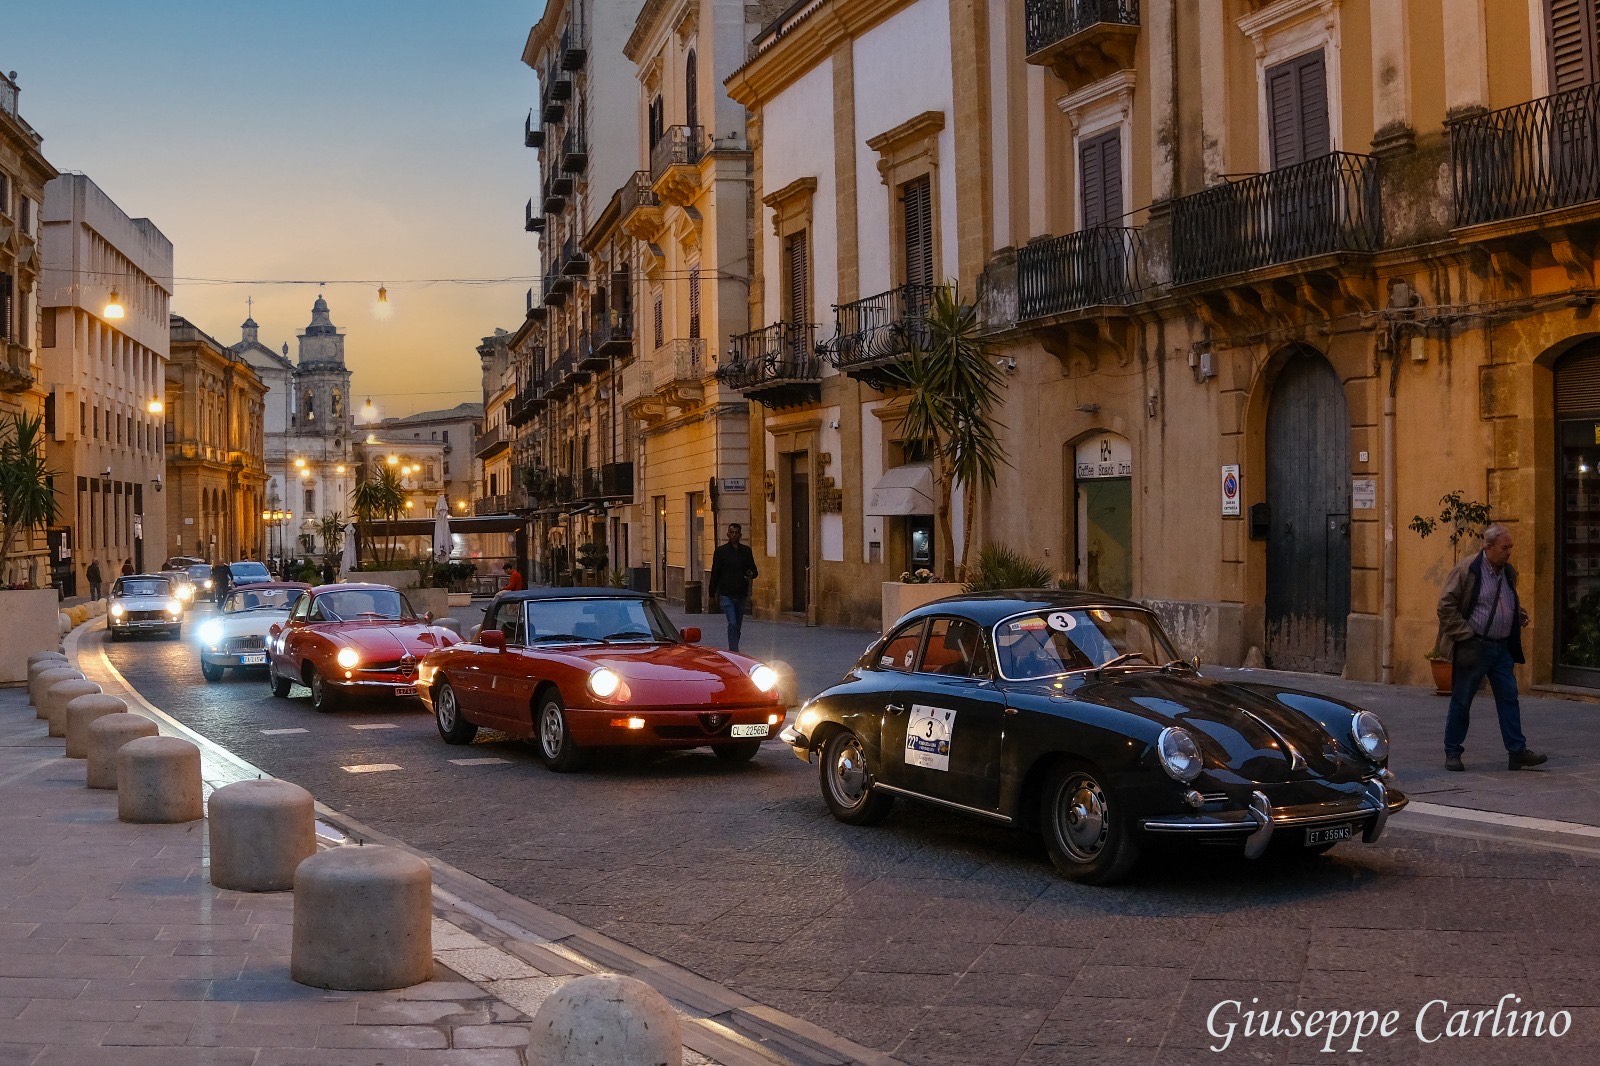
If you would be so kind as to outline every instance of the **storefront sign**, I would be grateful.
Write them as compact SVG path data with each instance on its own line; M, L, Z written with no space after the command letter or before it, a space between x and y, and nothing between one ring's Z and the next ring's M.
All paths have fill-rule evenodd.
M1241 501L1240 468L1238 464L1221 466L1222 516L1227 517L1236 517L1241 515Z
M1087 480L1114 478L1130 478L1134 472L1130 444L1126 439L1111 433L1102 433L1080 442L1076 447L1075 462L1076 479Z
M1370 510L1376 508L1377 489L1375 479L1357 479L1352 480L1352 510Z

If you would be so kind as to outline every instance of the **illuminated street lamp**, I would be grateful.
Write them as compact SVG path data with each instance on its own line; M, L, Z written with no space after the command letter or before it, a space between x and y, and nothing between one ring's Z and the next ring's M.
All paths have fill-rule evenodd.
M120 295L117 289L113 287L103 313L104 317L108 320L119 320L125 317L125 309L121 301Z
M390 454L387 458L388 465L393 466L398 465L399 461L398 456L394 454Z
M161 415L164 411L164 403L158 398L150 400L147 404L147 412L152 415Z

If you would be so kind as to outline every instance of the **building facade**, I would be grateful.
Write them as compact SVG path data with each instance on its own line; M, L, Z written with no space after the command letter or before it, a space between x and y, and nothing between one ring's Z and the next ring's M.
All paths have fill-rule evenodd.
M170 315L170 356L166 368L166 473L163 484L168 528L195 550L182 553L220 560L264 557L266 544L263 513L266 508L265 427L266 386L247 361L179 315Z
M137 570L154 567L187 547L181 532L167 528L165 503L153 497L164 473L164 387L170 339L168 311L172 290L172 244L150 220L129 218L88 176L64 173L47 184L42 215L40 305L43 318L38 364L48 438L47 459L60 478L63 529L71 531L76 588L86 589L84 574L91 561L99 560L103 572L113 573L127 560Z
M464 403L448 409L419 412L411 415L387 419L367 427L367 437L407 453L428 446L430 457L424 460L419 452L407 465L422 465L418 485L426 483L448 497L451 513L459 515L471 513L472 501L479 496L479 466L472 451L483 423L483 405L476 403ZM437 497L426 500L426 514L433 514ZM432 471L427 470L430 463L434 464Z

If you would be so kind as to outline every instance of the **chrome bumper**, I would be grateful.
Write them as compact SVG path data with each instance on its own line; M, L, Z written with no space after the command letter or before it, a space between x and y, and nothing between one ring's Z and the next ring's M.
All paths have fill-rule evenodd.
M1365 822L1362 838L1365 843L1374 843L1379 839L1391 814L1403 808L1408 801L1403 794L1392 793L1382 779L1374 777L1368 781L1362 798L1273 808L1263 792L1253 792L1247 810L1188 816L1158 816L1144 819L1140 824L1146 832L1188 834L1222 834L1245 833L1244 853L1247 858L1257 858L1264 853L1276 830L1284 828L1304 828L1346 822Z
M785 727L778 735L779 739L790 746L796 757L806 763L810 763L810 744L807 736L799 732L795 726L791 725Z

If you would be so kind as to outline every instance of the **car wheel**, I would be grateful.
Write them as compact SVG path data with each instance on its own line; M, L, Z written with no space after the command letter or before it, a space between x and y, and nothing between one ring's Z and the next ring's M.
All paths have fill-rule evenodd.
M742 743L717 745L712 750L719 760L732 764L741 764L751 761L759 753L761 746L760 740Z
M1097 770L1080 765L1062 765L1049 776L1041 801L1040 824L1052 862L1068 879L1084 884L1107 884L1125 877L1137 860L1138 849L1125 816Z
M822 793L830 812L840 821L854 825L870 825L881 821L893 807L894 796L872 790L873 775L864 748L856 735L846 730L839 730L831 734L824 744L819 762L819 774Z
M327 713L336 710L339 702L339 695L335 687L327 682L314 667L306 666L307 677L306 683L311 693L312 708L320 712Z
M583 753L577 744L572 740L565 721L564 705L558 692L552 690L541 701L536 721L538 752L541 761L551 770L557 772L567 772L575 769L581 764Z
M456 695L447 680L442 680L433 696L436 725L441 736L448 744L463 745L471 743L477 734L478 727L466 720L462 714Z
M290 680L279 675L269 657L267 672L270 688L273 696L279 698L287 698L291 692L292 684Z
M225 668L221 666L209 663L202 660L201 665L201 671L204 679L209 682L218 682L223 679L225 672Z

